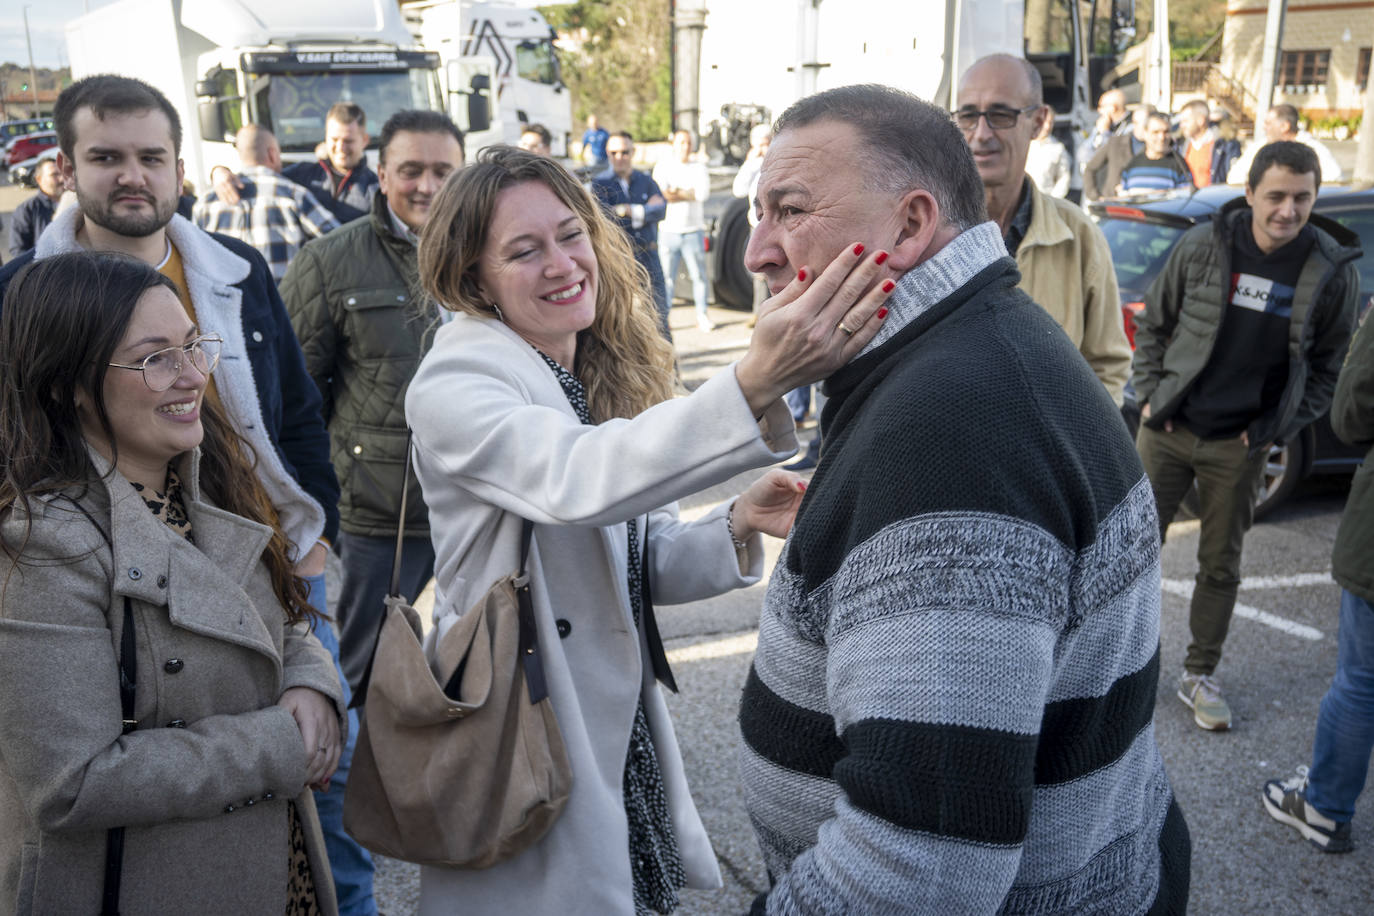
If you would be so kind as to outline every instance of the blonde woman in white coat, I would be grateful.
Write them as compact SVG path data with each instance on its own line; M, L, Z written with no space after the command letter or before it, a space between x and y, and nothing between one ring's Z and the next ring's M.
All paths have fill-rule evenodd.
M652 595L659 605L697 600L758 581L762 571L761 532L785 536L805 487L795 475L772 470L734 501L689 524L679 521L674 501L745 471L779 462L795 450L795 433L782 393L826 376L860 351L880 327L882 299L875 258L853 249L817 276L809 270L764 306L749 353L687 397L674 397L672 349L658 334L646 277L619 230L559 165L510 147L495 147L450 179L436 197L419 246L420 277L430 295L457 315L442 328L410 387L405 404L436 551L435 636L440 636L518 560L522 518L535 522L530 568L541 653L573 773L571 800L539 844L487 870L423 869L420 911L427 914L540 913L628 914L672 911L680 886L718 887L718 865L690 796L667 710L653 675L641 626L638 570L646 526Z

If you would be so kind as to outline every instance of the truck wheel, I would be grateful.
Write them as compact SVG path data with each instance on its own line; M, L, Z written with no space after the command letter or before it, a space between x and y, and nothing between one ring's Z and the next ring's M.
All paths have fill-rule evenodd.
M751 310L753 301L753 278L751 273L745 269L743 260L750 233L747 216L748 202L745 198L737 198L728 205L719 219L717 232L713 241L715 248L714 268L712 272L712 284L715 303L720 306L743 310Z

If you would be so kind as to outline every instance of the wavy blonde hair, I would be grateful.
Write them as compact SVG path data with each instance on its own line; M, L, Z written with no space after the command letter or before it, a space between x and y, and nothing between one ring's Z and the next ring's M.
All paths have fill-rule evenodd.
M676 394L672 346L660 335L646 270L637 263L625 234L603 214L600 204L556 162L509 146L499 145L483 149L474 163L452 174L434 199L418 245L419 276L426 292L444 308L499 321L497 309L479 290L478 268L501 192L520 183L541 182L584 223L598 267L597 298L592 326L578 333L574 373L585 387L594 423L616 417L629 418Z

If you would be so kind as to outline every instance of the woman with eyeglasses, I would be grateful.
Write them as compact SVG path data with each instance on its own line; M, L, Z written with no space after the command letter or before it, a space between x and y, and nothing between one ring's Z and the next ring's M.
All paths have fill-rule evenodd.
M251 449L225 418L209 384L221 341L192 324L171 282L141 262L116 254L77 253L36 261L11 281L0 319L0 728L0 911L24 913L336 913L334 892L310 787L327 783L339 759L342 719L339 683L329 655L308 630L313 611L253 467Z

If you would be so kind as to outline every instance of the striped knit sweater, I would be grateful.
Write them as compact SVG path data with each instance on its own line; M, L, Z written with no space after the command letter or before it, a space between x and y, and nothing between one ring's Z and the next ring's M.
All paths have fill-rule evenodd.
M767 592L757 654L742 697L743 773L748 808L775 885L754 911L775 914L995 913L1123 914L1185 911L1190 843L1154 738L1152 716L1158 676L1160 552L1153 496L1124 425L1102 386L1052 318L1014 288L1019 276L991 223L962 234L938 256L902 278L883 340L829 380L825 452Z

